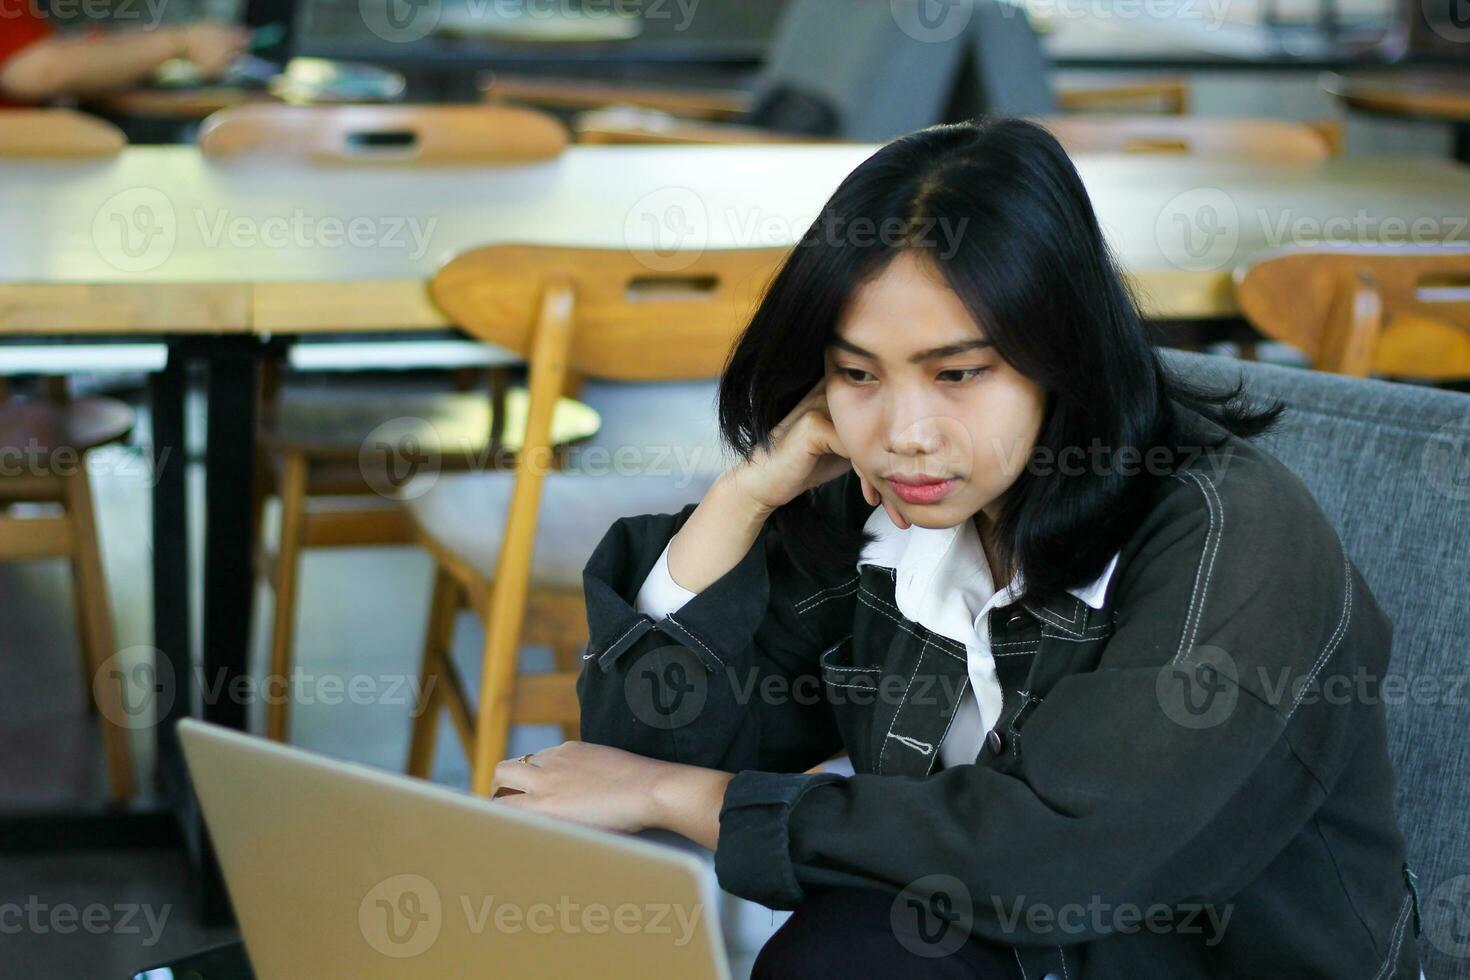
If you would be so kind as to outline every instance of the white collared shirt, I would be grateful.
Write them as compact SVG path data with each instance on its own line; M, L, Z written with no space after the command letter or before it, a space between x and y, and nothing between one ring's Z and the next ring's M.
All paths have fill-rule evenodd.
M1025 588L1019 573L1006 588L996 591L979 535L972 520L948 528L896 527L882 506L875 508L864 527L876 537L861 553L856 563L894 569L895 601L903 617L966 647L969 684L938 752L945 768L975 762L984 737L1000 717L1003 697L992 655L986 618L992 610L1012 604ZM696 594L675 583L667 569L668 545L638 592L636 610L657 620L675 611ZM1100 609L1119 557L1116 553L1096 581L1068 592L1094 609Z

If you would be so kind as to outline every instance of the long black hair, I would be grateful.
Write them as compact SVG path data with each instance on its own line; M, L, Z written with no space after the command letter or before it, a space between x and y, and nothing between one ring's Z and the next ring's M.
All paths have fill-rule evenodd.
M1165 450L1172 460L1184 448L1178 409L1192 410L1246 439L1271 429L1284 407L1278 403L1258 412L1245 398L1241 383L1226 391L1208 390L1169 374L1145 333L1135 298L1118 272L1077 171L1055 138L1038 125L1015 118L992 117L930 127L888 142L845 178L774 277L726 364L719 388L719 422L723 437L742 457L770 443L770 432L825 373L825 352L856 289L880 273L901 249L915 249L938 269L1007 364L1045 389L1048 406L1031 460L1057 460L1063 448L1095 445ZM1144 517L1151 483L1172 467L1098 467L1059 479L1048 466L1027 465L1002 498L989 546L998 547L1000 565L1023 574L1026 600L1092 582ZM788 554L800 569L850 569L867 537L859 526L838 526L817 509L814 490L777 509L771 520Z

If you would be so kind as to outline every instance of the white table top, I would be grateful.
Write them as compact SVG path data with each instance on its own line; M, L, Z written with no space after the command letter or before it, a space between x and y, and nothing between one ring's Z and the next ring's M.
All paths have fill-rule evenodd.
M0 330L110 331L158 329L275 330L383 329L443 324L422 293L424 284L444 262L466 249L502 241L618 247L753 247L793 243L843 178L878 147L864 144L764 146L574 146L555 161L511 167L323 167L206 161L193 147L135 147L102 161L0 161ZM1308 165L1258 164L1178 157L1090 156L1076 160L1105 232L1124 266L1163 311L1194 316L1229 308L1228 278L1231 267L1264 249L1332 237L1409 240L1418 231L1464 240L1470 171L1439 160L1344 158Z

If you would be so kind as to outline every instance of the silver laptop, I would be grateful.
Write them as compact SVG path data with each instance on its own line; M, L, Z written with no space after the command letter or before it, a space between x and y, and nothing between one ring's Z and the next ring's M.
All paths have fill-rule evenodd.
M261 980L312 978L518 978L583 977L638 980L651 976L729 980L712 877L698 858L677 849L552 818L513 811L484 798L392 773L329 758L203 722L184 720L177 726L189 768L219 858L253 970Z

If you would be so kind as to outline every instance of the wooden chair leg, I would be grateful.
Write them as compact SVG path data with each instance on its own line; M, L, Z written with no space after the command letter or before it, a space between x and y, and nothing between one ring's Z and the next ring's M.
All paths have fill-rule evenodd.
M86 575L80 566L79 558L74 554L70 562L75 626L77 639L83 699L89 717L98 714L98 707L92 691L95 668L92 662L92 652L95 641L91 635L91 625L88 613L89 604L84 585Z
M114 638L87 468L83 457L66 481L66 507L74 529L74 553L72 565L80 582L77 590L83 608L81 616L86 622L82 637L87 665L86 677L97 697L106 699L106 703L97 704L99 723L105 749L112 798L121 800L132 797L135 790L130 730L118 722L124 717L122 684L104 679L102 683L91 683L114 652Z
M482 681L474 725L474 746L471 758L471 789L479 795L488 795L495 765L504 759L509 739L517 665L502 666L498 663L501 657L516 659L519 647L497 642L492 620L487 626L487 634L482 656Z
M409 775L425 778L429 777L444 694L443 681L451 650L455 614L459 608L457 584L450 573L436 565L431 596L419 677L420 700L415 706L406 771Z
M308 465L304 455L293 453L285 458L280 491L281 512L280 535L275 566L275 603L272 632L271 662L268 691L283 696L268 698L266 708L266 736L277 741L286 741L288 723L290 680L293 664L293 645L299 568L304 534Z
M582 665L581 657L582 643L558 642L552 646L555 670L560 673L578 674ZM563 741L580 740L580 725L564 724L561 726Z
M262 548L263 520L265 506L272 490L272 457L266 450L257 446L252 479L251 498L251 536L255 551L259 552ZM257 568L256 575L261 572Z

